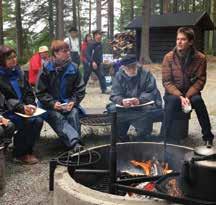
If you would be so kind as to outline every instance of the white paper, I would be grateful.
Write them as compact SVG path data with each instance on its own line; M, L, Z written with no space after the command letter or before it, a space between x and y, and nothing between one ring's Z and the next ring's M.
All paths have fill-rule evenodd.
M27 118L38 116L46 112L47 111L41 108L37 107L35 113L32 115L28 115L21 113L16 112L14 113L22 117Z
M156 102L152 101L149 101L149 102L142 104L131 106L129 107L125 107L121 105L117 104L116 103L116 107L123 108L127 108L125 109L132 108L141 107L153 104Z

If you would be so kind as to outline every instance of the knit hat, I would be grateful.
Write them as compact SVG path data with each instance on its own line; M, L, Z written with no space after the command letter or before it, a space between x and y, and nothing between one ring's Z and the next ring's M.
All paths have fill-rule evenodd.
M135 55L133 54L128 54L124 57L123 58L121 61L121 64L125 66L129 66L137 63L137 60Z

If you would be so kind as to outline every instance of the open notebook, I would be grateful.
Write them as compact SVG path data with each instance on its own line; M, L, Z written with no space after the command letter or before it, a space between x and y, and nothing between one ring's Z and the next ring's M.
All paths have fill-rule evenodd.
M31 115L26 115L26 114L15 112L16 114L22 117L27 118L38 116L46 112L47 111L41 108L37 107L37 108L34 114L30 116Z
M117 104L116 103L116 107L128 109L126 108L132 108L141 107L153 104L156 102L152 101L149 101L149 102L142 104L131 106L129 107L125 107L121 105Z

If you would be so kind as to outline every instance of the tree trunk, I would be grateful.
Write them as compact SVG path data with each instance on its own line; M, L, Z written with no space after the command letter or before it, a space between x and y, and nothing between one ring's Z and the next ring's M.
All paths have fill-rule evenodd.
M120 31L123 31L124 29L124 21L123 8L123 0L120 0Z
M91 22L92 24L91 19L92 5L91 0L89 0L89 34L91 34Z
M216 2L214 1L212 1L212 12L213 22L216 22ZM216 56L216 29L214 29L213 34L213 55Z
M77 28L77 14L76 10L77 12L76 5L76 0L72 0L73 4L72 3L73 17L73 24L72 22L73 27Z
M54 29L53 14L53 0L49 0L48 4L49 2L49 20L48 18L49 24L49 34L50 40L51 42L54 38Z
M79 36L78 34L79 40L79 45L81 48L81 32L80 19L80 11L82 7L81 6L81 1L78 1L77 4L77 8L78 12L77 10L78 17L77 15L78 24L78 28Z
M101 14L101 0L96 0L96 28L99 30L101 30L101 17L102 19Z
M63 12L64 4L64 0L56 0L56 13L57 11L56 18L56 38L58 39L62 39L63 41L64 37L64 25Z
M0 45L3 45L4 44L4 40L3 25L3 15L2 4L2 0L0 0Z
M113 0L109 0L108 3L108 18L109 20L108 24L109 32L108 37L111 39L113 39L114 31L114 2Z
M21 10L21 2L20 0L16 0L15 8L16 14L16 38L17 50L17 54L19 60L23 55L23 34L22 27Z
M178 11L178 2L179 1L175 0L173 2L173 13L177 13Z
M130 5L131 13L130 20L131 22L134 18L134 0L130 0Z
M185 4L184 8L185 12L189 12L189 8L190 0L185 0Z
M193 0L193 2L192 11L195 12L196 10L196 3L195 5L196 0Z
M160 15L169 13L168 9L169 3L169 1L167 0L160 0Z
M210 47L209 43L210 37L210 31L205 31L205 44L204 42L205 46L204 45L205 49L207 52L211 50ZM205 7L203 8L205 12L206 11L210 16L211 10L211 0L206 0L206 2L203 6Z
M150 46L149 45L149 38L150 24L150 20L151 8L150 10L151 4L151 0L146 0L144 1L143 2L143 21L142 29L141 40L141 46L140 63L143 64L143 63L146 64L152 63L151 62L149 51Z

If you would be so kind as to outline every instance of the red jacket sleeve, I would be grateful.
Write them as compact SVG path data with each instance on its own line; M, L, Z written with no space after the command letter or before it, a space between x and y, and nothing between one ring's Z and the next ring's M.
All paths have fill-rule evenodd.
M41 58L39 54L40 53L37 53L33 55L29 62L29 82L31 85L35 85L37 78L37 74L38 76L39 71L41 68L42 67Z

